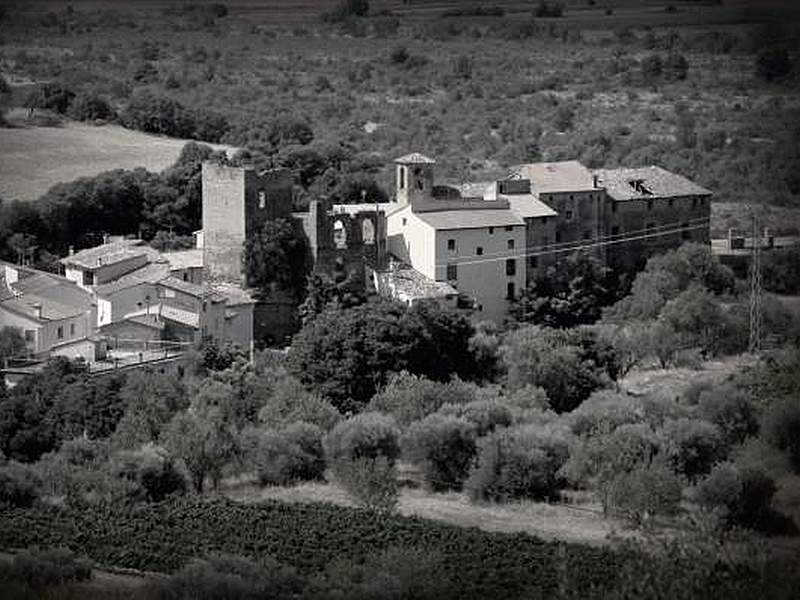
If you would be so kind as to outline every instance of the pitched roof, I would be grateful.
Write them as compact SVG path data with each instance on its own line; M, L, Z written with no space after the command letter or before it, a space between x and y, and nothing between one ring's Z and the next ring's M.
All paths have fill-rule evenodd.
M157 282L160 286L178 291L197 298L205 298L214 302L220 302L225 300L225 296L208 286L200 285L185 281L173 276L168 276Z
M512 194L510 195L501 195L500 198L508 201L510 205L511 210L524 219L529 218L538 218L556 216L558 213L535 196L531 194Z
M61 264L72 265L88 269L92 269L129 260L133 258L144 256L156 256L159 252L145 245L142 240L121 240L85 249L61 259Z
M90 294L62 276L37 270L27 267L13 267L19 272L19 279L11 284L3 277L0 281L2 288L0 295L0 306L33 319L37 319L37 306L41 308L41 320L59 320L84 314L91 309L92 299Z
M59 302L46 297L33 294L25 294L13 298L9 298L0 302L0 306L35 320L50 321L56 321L85 314L86 310L79 306ZM41 318L37 318L37 306L41 308Z
M395 163L406 164L435 164L435 160L423 155L420 153L415 152L399 157L394 160Z
M414 213L419 219L438 230L448 230L503 226L511 226L524 225L524 221L514 212L508 209L461 209Z
M544 193L578 191L590 190L594 188L592 173L578 161L573 160L569 161L547 162L525 164L512 167L512 176L517 176L531 180L532 193Z
M144 284L154 285L163 279L169 276L170 266L167 262L161 261L147 264L110 282L96 286L94 291L99 296L108 296L129 288Z
M621 201L639 199L688 196L693 195L709 195L713 193L682 176L671 172L657 166L649 166L640 168L626 168L598 170L594 172L599 176L601 186L605 187L609 196L615 200Z
M458 291L450 284L433 280L404 263L400 262L394 264L390 270L380 274L379 286L384 287L393 297L405 302L430 298L444 298L458 296Z

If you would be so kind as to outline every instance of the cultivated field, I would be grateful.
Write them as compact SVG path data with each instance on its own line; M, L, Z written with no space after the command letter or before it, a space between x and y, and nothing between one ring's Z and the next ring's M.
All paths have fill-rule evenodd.
M176 160L187 140L175 139L150 135L126 129L116 125L93 126L88 124L68 123L62 126L0 128L0 198L10 200L15 199L27 201L36 199L57 183L71 181L80 177L93 176L107 170L143 167L151 171L160 171L169 166Z

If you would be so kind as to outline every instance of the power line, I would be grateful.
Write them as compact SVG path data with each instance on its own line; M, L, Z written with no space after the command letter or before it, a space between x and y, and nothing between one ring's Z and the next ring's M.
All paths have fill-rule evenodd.
M468 265L502 261L512 258L536 257L553 254L578 251L589 248L594 248L675 234L700 229L707 229L709 219L703 219L704 223L686 227L682 226L667 230L659 231L649 230L652 232L639 235L626 234L621 239L614 239L604 240L587 243L578 243L569 247L535 251L536 246L532 247L533 251L528 250L524 252L498 257L483 257L479 259L466 261L456 260L437 263L438 267L449 265ZM551 246L538 246L538 248L548 248Z
M682 228L688 225L693 225L701 223L705 224L709 221L709 217L700 217L686 221L667 223L667 224L634 230L627 231L622 233L598 236L581 240L576 240L531 246L527 246L525 250L530 250L535 248L548 249L565 248L576 249L587 242L595 242L604 240L623 239L641 233L654 233L666 229ZM485 258L496 256L506 258L512 258L521 256L516 249L508 249L494 252L455 257L453 261L447 261L451 264L463 264L458 261L464 258L474 258L478 257Z

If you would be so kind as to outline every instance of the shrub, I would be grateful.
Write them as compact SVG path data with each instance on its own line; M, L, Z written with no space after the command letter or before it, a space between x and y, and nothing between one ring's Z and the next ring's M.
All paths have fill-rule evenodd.
M367 412L338 423L326 437L324 443L326 455L330 461L349 460L364 458L376 458L383 455L392 465L400 453L399 440L399 430L393 418L379 413Z
M621 473L615 477L612 485L611 504L635 524L640 526L652 516L673 514L678 511L682 490L681 480L662 457L657 456L650 461L638 464L633 469Z
M70 117L76 120L83 121L90 121L98 119L107 119L113 116L113 111L107 101L95 94L87 93L79 93L72 101L67 112Z
M72 551L64 548L44 549L33 548L22 551L13 558L13 569L20 578L33 588L40 590L52 586L70 582L91 580L92 572L92 563L84 559L76 558Z
M694 499L705 508L720 513L729 527L733 525L776 533L776 529L792 528L791 522L771 508L771 503L777 487L773 479L757 468L743 467L731 462L723 462L716 465L705 479L701 481L694 490Z
M725 457L726 449L723 437L717 426L709 422L697 419L680 418L667 420L659 432L664 439L663 448L675 470L692 480L698 476L708 473L714 464Z
M412 424L403 440L403 456L412 463L422 467L426 483L434 490L460 489L467 476L476 452L476 433L475 426L465 419L446 415L434 414Z
M25 107L34 108L48 109L61 114L66 113L76 94L68 89L57 83L46 83L36 90L31 92L25 102Z
M217 555L204 559L194 559L167 580L152 584L150 591L153 597L160 600L193 600L200 597L206 600L251 600L257 598L265 600L278 600L289 597L296 597L302 589L302 580L291 567L285 566L267 555L256 562L246 558L228 555Z
M635 398L626 394L609 390L600 390L595 392L572 412L572 431L577 435L589 435L609 433L622 424L641 422L644 418L644 412L641 403Z
M463 418L475 427L477 436L481 437L492 432L497 428L511 425L513 418L512 412L509 406L503 402L493 399L478 400L462 405L456 405L448 404L442 407L439 412L444 415Z
M255 471L262 485L285 485L302 481L318 480L322 478L325 470L325 461L322 443L322 431L313 424L298 422L281 431L257 431L255 441L248 450L246 460Z
M759 417L757 408L744 391L732 385L721 385L700 391L697 402L701 414L709 421L717 425L728 445L740 444L748 438L757 434L759 429Z
M435 382L423 376L414 375L404 371L391 377L387 385L374 396L365 409L392 415L402 427L436 412L445 404L460 405L475 401L476 387L457 379L446 383Z
M765 412L762 426L764 438L777 448L787 453L795 473L800 473L800 396L793 395L774 402L768 406Z
M568 444L561 436L541 430L539 427L526 425L499 430L479 441L477 462L464 486L473 499L490 500L503 500L526 497L537 499L552 499L558 497L562 478L557 474L568 458Z
M184 494L187 489L186 481L181 473L177 469L172 459L159 448L152 446L146 446L140 450L134 451L122 451L113 456L110 465L110 471L113 476L132 484L128 495L129 499L157 502L175 494Z
M384 456L380 455L373 458L363 457L337 461L334 472L338 481L353 499L366 508L382 512L390 512L395 509L398 499L397 471L393 462Z
M11 461L0 467L0 504L6 504L19 507L31 507L39 497L40 481L31 468L16 462Z
M318 395L309 392L295 379L291 377L281 377L273 386L271 395L259 412L258 421L270 429L281 429L294 422L302 421L316 425L325 431L329 431L342 417L341 413L329 402Z

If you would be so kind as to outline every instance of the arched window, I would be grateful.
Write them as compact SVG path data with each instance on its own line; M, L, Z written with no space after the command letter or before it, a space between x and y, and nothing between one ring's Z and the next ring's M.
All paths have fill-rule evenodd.
M344 225L341 220L337 220L334 224L333 229L333 239L336 249L343 249L347 248L347 233Z
M362 240L364 244L370 244L370 245L375 243L375 227L371 219L365 219L362 223Z

